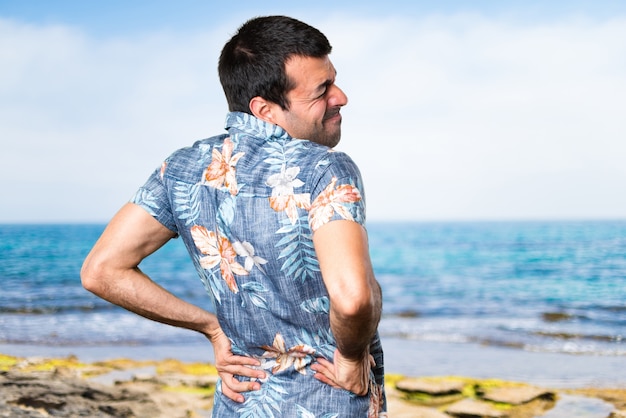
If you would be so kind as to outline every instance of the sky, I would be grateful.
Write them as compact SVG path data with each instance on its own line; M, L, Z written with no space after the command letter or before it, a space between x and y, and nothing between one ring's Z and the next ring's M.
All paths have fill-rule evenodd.
M3 188L0 201L0 223L33 222L107 222L170 152L207 137L222 133L227 109L215 67L221 47L247 18L282 13L302 20L325 32L334 48L330 58L338 71L337 82L350 99L343 111L343 136L337 149L347 153L358 163L364 179L369 221L468 221L622 219L626 217L626 1L389 1L241 2L177 1L0 1L0 172Z

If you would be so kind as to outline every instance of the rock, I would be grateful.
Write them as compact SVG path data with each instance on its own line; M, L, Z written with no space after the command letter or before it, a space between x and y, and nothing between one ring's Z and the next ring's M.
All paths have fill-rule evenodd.
M183 374L166 374L161 376L154 376L150 379L156 383L167 386L175 386L198 387L198 388L215 386L218 380L218 376L206 375L208 376L191 376ZM133 380L138 381L137 376L134 376Z
M608 418L626 418L626 411L614 410L609 416Z
M446 413L456 417L469 418L506 418L507 416L505 413L495 408L486 402L470 399L464 399L453 404L446 409Z
M94 418L101 418L114 416L122 418L126 417L145 416L155 417L160 415L160 411L147 394L123 389L112 388L96 385L77 378L63 376L57 373L52 372L25 373L17 371L0 372L0 417L21 417L37 418L52 415L62 417L87 416Z
M461 393L465 385L463 382L454 380L436 380L424 378L410 378L401 380L396 383L396 388L402 391L412 393L423 393L435 396L447 395L452 394Z
M515 405L520 405L531 401L537 398L541 398L550 400L554 400L556 396L555 393L547 390L531 386L521 386L517 387L505 387L488 390L481 396L483 399L495 402L504 403Z

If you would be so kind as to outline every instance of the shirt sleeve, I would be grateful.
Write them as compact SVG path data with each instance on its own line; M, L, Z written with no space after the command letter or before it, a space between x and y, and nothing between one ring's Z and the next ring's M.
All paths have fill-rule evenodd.
M129 202L139 205L158 221L163 225L172 231L178 234L178 229L171 208L166 186L163 179L165 170L167 166L167 161L162 164L161 168L155 170L147 180L144 185L140 187Z
M335 220L351 220L363 225L365 221L365 198L360 171L352 159L345 153L331 151L327 154L326 158L318 163L318 169L319 177L315 179L311 197L311 208L309 212L309 224L313 232L328 222Z

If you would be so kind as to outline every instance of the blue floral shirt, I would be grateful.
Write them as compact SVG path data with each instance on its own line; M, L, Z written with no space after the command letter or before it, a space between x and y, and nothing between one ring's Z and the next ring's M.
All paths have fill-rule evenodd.
M318 356L332 360L336 347L329 320L329 297L323 282L312 241L312 233L327 222L343 218L363 224L365 220L365 206L361 176L357 167L347 155L310 141L292 138L281 128L244 113L233 112L227 115L226 134L199 141L192 146L174 152L138 191L132 200L182 238L207 292L212 298L221 327L231 341L233 353L258 358L269 376L261 385L261 390L245 393L246 401L242 404L233 402L221 394L220 383L215 396L213 416L278 417L370 417L385 416L382 348L377 334L370 349L377 365L373 371L368 396L357 396L345 390L335 389L314 379L310 366Z

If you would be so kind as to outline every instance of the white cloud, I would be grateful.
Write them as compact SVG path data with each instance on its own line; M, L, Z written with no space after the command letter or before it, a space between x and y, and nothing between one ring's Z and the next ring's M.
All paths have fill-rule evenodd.
M439 16L418 19L357 20L342 15L313 23L327 34L334 46L332 58L339 72L338 83L349 94L350 102L344 111L344 137L340 148L349 152L360 165L366 182L370 219L426 219L580 217L618 217L626 213L626 197L621 179L626 178L624 102L626 95L626 18L597 21L571 19L533 25L484 18L477 15ZM216 73L218 51L239 23L230 22L211 32L180 33L162 32L131 38L96 39L71 28L59 26L31 26L0 19L0 144L4 154L0 174L6 181L0 211L0 220L83 221L108 219L170 151L222 130L226 107Z
M344 149L350 150L360 164L367 182L370 218L464 219L495 218L623 217L626 212L626 195L618 192L623 189L626 124L622 115L626 90L626 19L601 22L575 20L536 25L511 24L470 15L428 18L418 21L398 20L353 22L347 27L331 22L335 47L333 58L339 70L339 79L352 101L344 112ZM344 49L352 52L343 57Z
M227 34L224 30L185 36L164 33L133 39L93 39L78 31L62 26L36 27L0 20L0 52L3 64L0 71L0 140L5 162L0 169L0 175L8 180L0 214L0 220L64 220L107 220L129 197L170 152L195 140L212 134L223 125L225 105L217 78L216 57Z

